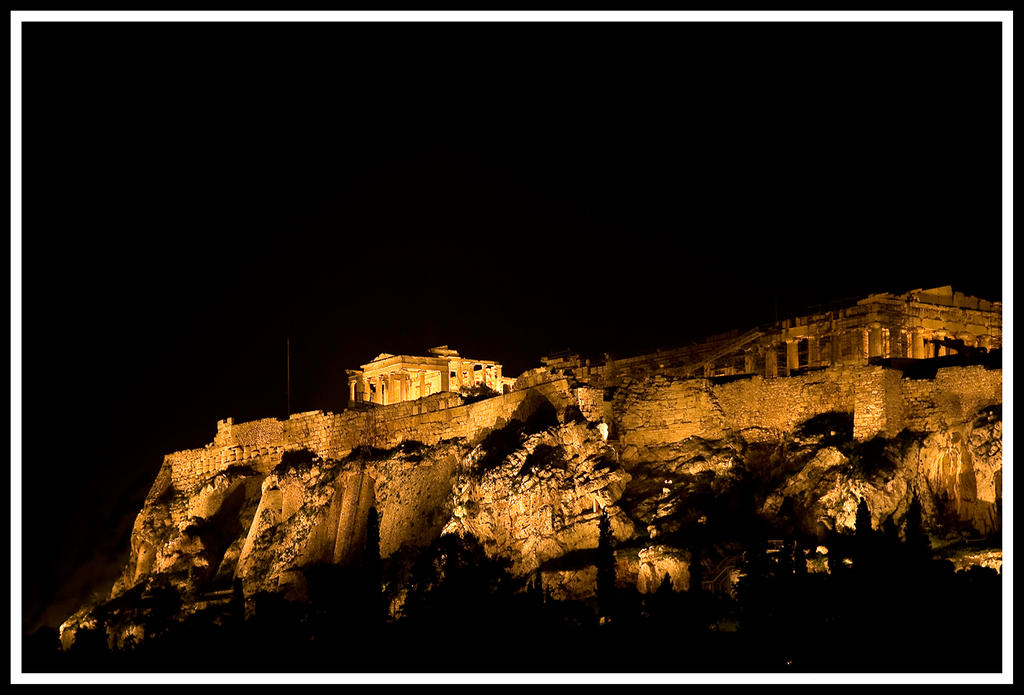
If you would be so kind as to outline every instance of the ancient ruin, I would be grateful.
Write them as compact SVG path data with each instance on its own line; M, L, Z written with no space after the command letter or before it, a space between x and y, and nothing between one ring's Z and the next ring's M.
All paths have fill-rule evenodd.
M694 491L710 484L725 490L743 475L760 486L758 515L770 520L785 512L809 535L852 531L858 502L866 499L875 524L903 521L913 497L921 502L927 524L991 535L1001 526L1001 305L943 288L871 296L845 306L676 349L633 357L593 359L570 353L550 356L515 379L503 376L499 362L463 358L446 346L430 349L430 356L382 355L349 374L350 408L340 413L314 411L241 423L223 419L210 444L168 454L133 529L130 561L110 594L112 600L159 578L173 582L196 605L209 605L239 581L247 596L266 591L300 599L304 594L303 568L325 563L346 564L361 545L371 507L380 514L380 556L401 558L445 534L472 535L492 554L508 558L520 576L539 572L552 598L592 597L596 569L568 562L577 552L598 547L598 519L606 513L616 542L617 582L651 593L667 574L675 588L685 591L691 571L689 550L664 541L687 524L702 523ZM738 575L735 551L723 546L704 558L703 583L711 591L730 591ZM86 606L61 628L65 644L90 617ZM466 399L464 388L483 385L497 393L484 399ZM396 616L401 610L401 592L390 597Z
M688 346L615 361L616 369L684 369L696 376L715 376L757 374L768 378L799 373L803 369L847 365L860 365L887 360L924 359L998 349L1002 340L1002 305L953 291L951 286L917 289L897 295L883 293L845 302L836 302L816 313L784 320L743 332L735 331L713 336ZM546 361L550 366L559 367L575 364L573 355L561 355Z
M382 353L358 370L347 370L349 386L349 402L388 405L412 400L443 392L455 392L481 385L498 393L509 393L515 380L502 375L502 365L498 362L460 357L457 351L444 345L429 349L430 356L395 355Z

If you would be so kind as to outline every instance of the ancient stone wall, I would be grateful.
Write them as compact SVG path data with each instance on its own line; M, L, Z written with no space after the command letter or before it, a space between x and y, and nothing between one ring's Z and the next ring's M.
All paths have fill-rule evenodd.
M719 439L738 433L748 441L777 440L800 423L818 414L828 412L852 412L854 403L854 392L857 376L853 370L838 369L820 371L793 377L768 379L758 376L716 385L712 380L687 378L669 372L636 378L625 382L613 398L616 433L623 446L649 447L677 443L691 437Z
M202 448L180 451L167 455L174 487L180 491L189 491L214 475L234 466L247 465L262 473L268 473L279 463L284 452L289 450L308 449L321 458L342 458L358 446L390 448L409 440L430 444L457 437L473 438L516 417L521 419L533 409L537 398L550 402L559 416L575 400L564 379L464 405L458 393L437 394L415 401L336 414L322 411L312 411L295 414L283 421L271 418L236 424L230 419L220 421L214 441Z
M592 386L583 386L573 389L576 404L584 418L592 422L601 422L610 423L613 418L611 400L605 400L605 389Z
M768 379L759 376L720 384L708 385L709 399L719 416L713 421L724 431L738 432L748 441L763 441L777 439L811 417L828 412L848 412L852 409L855 387L860 375L859 370L839 368L812 372L792 377Z
M918 380L903 378L901 371L877 366L852 366L811 372L784 378L767 379L757 376L724 383L686 377L669 371L625 380L613 397L614 432L622 446L651 447L670 445L692 437L720 439L735 433L752 442L777 440L811 417L828 412L853 413L855 438L863 440L881 434L892 437L904 428L937 431L954 422L962 422L981 407L1001 402L1001 370L989 370L979 366L942 368L934 379Z
M854 439L865 440L880 434L891 437L900 431L903 420L903 404L901 392L901 374L893 370L887 370L880 367L870 367L861 370L854 392Z
M981 366L940 368L934 379L904 379L900 385L903 417L901 427L917 431L939 431L953 424L964 422L981 408L1002 402L1002 370L986 369Z
M608 422L622 446L650 447L676 443L694 436L715 440L736 433L748 441L776 441L800 423L825 412L853 413L855 438L862 440L881 434L891 437L904 428L932 432L964 419L984 406L1001 402L1001 371L978 366L941 368L934 379L904 379L899 371L878 366L849 366L772 379L756 376L724 383L687 377L672 370L624 378L609 401L605 389L574 380L575 386L548 370L531 376L535 385L466 405L458 394L446 393L389 406L339 413L317 411L295 414L285 421L269 418L238 424L229 419L219 422L215 440L205 447L180 451L167 456L174 488L185 492L231 466L247 465L264 474L274 469L285 450L308 449L321 458L341 458L358 446L389 448L408 440L431 444L458 437L473 439L537 406L530 403L539 397L551 402L560 416L569 405L576 405L587 420Z

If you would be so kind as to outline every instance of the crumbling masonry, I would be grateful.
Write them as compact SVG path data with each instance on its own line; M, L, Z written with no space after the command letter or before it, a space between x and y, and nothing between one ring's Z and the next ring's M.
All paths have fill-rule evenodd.
M511 556L518 571L530 572L573 551L596 547L596 524L602 510L609 512L617 539L644 544L621 579L648 592L668 573L679 589L688 583L689 558L681 549L650 545L662 508L658 497L626 514L622 499L629 481L658 480L660 492L676 494L661 470L667 464L681 476L729 470L745 449L777 445L818 415L851 415L855 441L914 433L921 441L883 482L837 478L820 491L806 475L838 474L845 456L827 444L765 501L767 514L794 488L835 528L849 528L860 495L872 494L872 514L893 514L905 508L911 489L928 489L933 500L945 494L960 518L982 534L1000 529L1002 376L996 351L1001 348L1001 305L956 293L947 287L898 295L874 295L852 304L667 351L623 358L552 355L514 380L502 375L498 362L466 359L444 345L425 357L384 354L350 374L350 407L341 413L314 411L248 422L220 421L210 444L167 455L133 528L130 560L110 596L117 596L159 574L208 576L209 587L228 587L240 579L247 595L260 591L300 592L303 568L321 563L346 564L358 556L370 507L379 512L382 557L425 546L444 530L481 536L497 552ZM546 566L543 581L559 596L586 596L593 586L592 570ZM489 437L524 431L498 468L480 469ZM564 453L563 466L531 472L527 463L546 450ZM65 646L89 611L84 607L61 628ZM726 562L705 578L732 576ZM544 423L527 433L526 422Z

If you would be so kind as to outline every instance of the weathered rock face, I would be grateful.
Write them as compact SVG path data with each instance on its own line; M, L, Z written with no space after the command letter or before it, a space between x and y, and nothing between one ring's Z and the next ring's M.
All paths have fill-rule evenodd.
M866 499L876 528L890 517L898 524L902 521L915 494L923 506L926 524L935 531L966 530L985 535L999 530L999 507L1001 496L1001 425L997 408L985 408L968 422L941 432L904 432L892 439L879 438L859 445L849 444L837 446L812 441L799 444L788 454L796 463L796 468L766 498L761 512L766 516L777 514L787 499L794 504L805 530L813 532L822 528L844 532L853 532L857 507L861 498Z
M618 583L655 592L667 573L675 590L688 589L691 570L686 538L729 536L730 526L757 523L807 532L852 532L859 500L866 499L876 528L889 518L899 527L915 494L920 499L926 525L936 533L989 534L999 530L1001 490L1001 393L991 390L992 375L972 372L944 377L948 383L965 382L963 399L944 390L939 398L923 384L905 384L871 367L872 383L890 389L872 401L868 411L885 423L910 423L898 432L855 441L854 432L873 431L855 409L859 381L850 370L773 380L759 378L724 385L658 374L598 388L563 382L467 405L403 403L394 422L372 411L376 447L360 443L359 415L296 418L220 429L224 449L190 450L188 460L220 462L205 472L180 471L181 458L167 457L133 527L130 560L110 593L113 600L169 583L194 607L240 582L245 595L272 591L294 599L305 596L304 570L315 565L351 563L362 551L370 508L378 510L381 557L404 563L443 533L474 536L489 555L510 559L513 572L524 577L539 572L552 598L584 598L593 593L599 517L606 512L616 541ZM95 618L86 607L66 622L64 641ZM731 567L725 554L705 569L720 574Z
M690 581L690 567L691 557L689 552L667 546L658 545L643 549L638 552L639 568L637 582L637 588L642 593L654 593L659 589L667 576L674 591L685 591L689 589Z
M562 424L529 436L499 461L494 462L483 445L470 453L468 466L463 469L455 489L453 519L444 529L449 532L468 533L483 540L485 547L512 559L514 571L524 574L532 572L543 563L575 550L598 548L598 523L602 509L609 514L613 536L620 541L629 541L637 534L633 522L617 505L631 477L617 462L614 449L608 445L595 424L583 421Z

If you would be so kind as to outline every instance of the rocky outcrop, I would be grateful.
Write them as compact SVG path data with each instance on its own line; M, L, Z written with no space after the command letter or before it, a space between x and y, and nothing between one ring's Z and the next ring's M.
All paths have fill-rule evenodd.
M459 477L454 496L453 520L444 528L449 532L472 535L482 540L484 547L511 559L514 571L523 574L533 572L543 563L575 550L598 548L598 523L602 510L609 514L613 536L622 543L636 537L634 521L617 505L631 477L617 462L614 449L607 444L599 429L592 423L578 421L564 424L530 435L498 461L493 461L484 446L474 449Z
M777 514L788 500L793 504L805 530L812 532L822 528L842 532L852 532L855 526L856 509L861 498L866 500L876 529L890 517L897 525L901 524L912 499L916 496L922 505L925 525L937 533L961 531L979 535L992 534L1000 529L1001 471L1001 425L998 408L985 408L967 423L939 432L904 432L892 439L877 438L865 443L840 445L804 442L788 454L798 462L794 470L767 497L761 511L767 517Z
M800 530L807 533L852 532L859 500L866 499L876 528L890 519L899 528L915 495L920 501L926 526L935 534L987 535L1000 530L1002 431L1000 406L988 403L964 416L964 402L955 399L939 419L933 398L928 419L907 419L911 424L940 423L931 428L854 440L854 414L837 408L853 397L852 376L845 371L831 380L820 374L774 380L758 379L716 386L705 380L658 375L605 388L549 389L416 415L429 424L429 444L415 440L415 427L381 445L308 449L258 441L247 456L229 458L203 475L174 477L171 456L165 461L133 526L130 559L110 594L111 601L169 584L181 593L187 610L224 595L239 581L245 596L271 591L293 599L306 596L305 575L310 566L351 564L361 555L370 508L378 512L381 556L394 565L407 564L442 533L476 537L488 555L509 560L512 572L523 578L540 575L551 598L586 598L593 594L599 518L607 513L617 547L617 582L646 593L658 590L667 574L674 589L685 590L690 584L692 539L729 545L733 527ZM727 552L703 569L712 586L736 575L734 558ZM68 635L95 619L88 607L67 620ZM442 423L460 423L444 437ZM290 431L299 426L290 421L277 429Z

